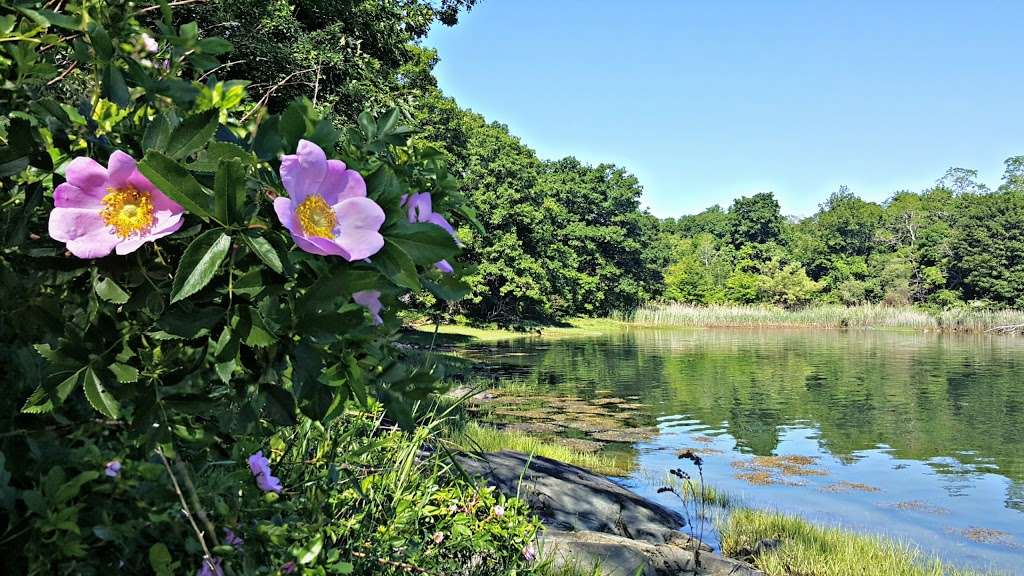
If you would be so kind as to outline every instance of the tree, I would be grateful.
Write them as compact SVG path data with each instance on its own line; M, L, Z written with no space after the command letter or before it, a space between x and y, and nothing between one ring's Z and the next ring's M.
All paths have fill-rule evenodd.
M971 197L965 202L957 223L957 227L952 243L951 269L960 279L960 287L966 299L980 299L1017 307L1024 307L1024 192L1008 191Z
M363 109L380 110L397 105L408 115L415 109L417 99L437 86L431 72L437 58L435 51L418 45L436 21L448 26L456 24L460 11L472 9L475 0L274 0L216 0L190 6L180 12L182 21L197 20L200 30L217 30L234 45L230 64L215 73L222 78L243 78L251 80L251 93L265 96L271 111L277 112L299 95L307 95L323 110L331 112L344 121L352 122Z
M742 197L735 200L728 212L730 223L729 233L733 245L738 248L746 244L759 244L777 241L781 238L784 222L780 212L780 206L772 193L759 193L749 197Z
M882 208L875 203L865 202L850 192L846 186L842 186L823 203L814 218L819 236L830 254L843 255L866 256L875 249L875 232L882 217Z

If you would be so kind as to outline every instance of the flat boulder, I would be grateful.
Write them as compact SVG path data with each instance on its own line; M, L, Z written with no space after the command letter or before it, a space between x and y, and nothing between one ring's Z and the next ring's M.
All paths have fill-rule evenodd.
M602 476L581 468L550 459L511 451L503 451L459 458L459 463L468 474L481 477L507 495L519 495L541 519L546 526L563 531L589 531L605 533L660 544L674 539L685 522L680 514L642 497Z
M601 475L558 461L511 451L503 451L459 457L459 464L469 475L480 477L506 495L521 497L540 518L546 528L538 537L539 553L558 567L586 572L596 568L601 576L697 576L764 576L761 572L742 562L713 554L706 547L694 558L696 543L680 531L685 522L680 514L644 498Z

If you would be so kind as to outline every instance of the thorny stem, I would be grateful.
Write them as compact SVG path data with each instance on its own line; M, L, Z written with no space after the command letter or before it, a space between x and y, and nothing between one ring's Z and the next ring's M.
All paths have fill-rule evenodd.
M180 486L162 449L158 446L155 451L160 457L163 464L167 472L170 477L175 491L179 499L183 511L198 539L204 553L203 562L212 570L216 568L211 554L204 537L204 533L198 526L195 521L192 513L181 490Z

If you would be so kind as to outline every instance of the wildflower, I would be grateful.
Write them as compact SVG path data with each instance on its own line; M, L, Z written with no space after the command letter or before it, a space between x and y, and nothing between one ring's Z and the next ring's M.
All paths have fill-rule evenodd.
M527 562L533 562L536 558L536 551L532 543L524 547L522 551L522 555Z
M138 171L135 160L124 152L116 151L110 156L107 169L88 157L76 157L68 166L66 173L67 182L58 186L54 192L55 207L49 215L49 234L54 239L65 243L70 252L80 258L96 258L106 256L113 250L119 255L131 253L143 244L173 233L181 227L183 208L165 196Z
M283 184L289 196L274 199L274 208L281 223L288 229L299 248L312 254L341 256L349 261L366 259L382 249L385 241L379 230L385 220L385 213L374 201L366 197L366 185L358 172L346 169L345 164L338 160L328 160L323 150L312 142L300 140L295 154L282 157L280 172Z
M418 222L435 224L446 231L459 243L455 230L442 215L432 211L432 199L430 193L418 193L409 195L403 197L402 204L407 207L409 222L414 223ZM435 263L435 267L443 273L450 273L454 271L451 265L444 259Z
M353 293L353 300L357 303L367 308L371 314L375 325L380 325L384 322L380 314L382 307L380 300L381 293L376 290L364 290Z
M241 549L244 543L243 539L235 534L232 530L228 528L224 528L225 536L225 543L237 549Z
M118 478L120 475L122 464L116 460L112 460L105 465L104 474L109 477L114 478Z
M499 518L503 517L505 513L505 508L501 505L495 505L492 509L492 513L495 517Z
M261 450L248 457L247 462L259 488L265 492L271 492L280 493L282 489L280 480L272 475L268 461L263 455Z
M159 51L159 46L156 40L146 33L142 33L141 38L144 46L147 51L151 53L155 53Z
M223 570L221 567L221 559L219 558L204 557L203 561L199 570L197 571L196 576L224 576Z
M297 568L296 564L292 561L290 561L281 566L280 571L283 574L291 574L295 572Z
M435 544L441 544L443 541L445 537L443 533L439 531L438 531L433 534L431 538L432 540Z

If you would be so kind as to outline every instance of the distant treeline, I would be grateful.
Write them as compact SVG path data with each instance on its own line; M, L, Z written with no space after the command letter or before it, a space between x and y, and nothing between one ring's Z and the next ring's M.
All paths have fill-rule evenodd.
M946 308L969 304L987 307L1024 307L1024 156L1008 158L1002 184L995 192L978 183L976 171L953 168L932 187L919 193L899 191L882 204L864 201L843 187L828 198L813 216L800 220L784 219L771 192L737 199L726 211L716 205L699 214L662 221L662 227L671 244L672 262L664 275L666 300L695 304L768 303L791 307L817 302L851 305L873 303L896 305L915 304Z
M843 188L826 201L817 215L798 222L785 219L770 192L739 199L726 210L715 206L700 214L660 221L641 207L641 183L623 168L611 164L587 165L572 157L554 161L542 160L502 124L489 122L442 93L432 72L440 56L421 42L434 24L453 25L477 0L375 0L257 3L240 0L215 0L181 8L184 17L198 19L201 30L222 27L234 46L231 65L216 71L217 79L250 78L250 95L261 94L274 113L312 86L314 105L342 126L355 124L357 111L400 107L405 121L421 129L417 138L436 144L438 162L448 162L484 231L474 226L472 214L450 215L466 247L454 274L469 284L469 296L451 309L432 311L473 320L512 324L632 310L645 302L668 300L689 303L772 303L792 307L819 301L852 304L865 302L918 303L949 307L971 300L997 306L1024 306L1024 157L1008 159L1004 184L994 193L977 184L974 172L954 169L933 188L920 193L899 192L883 205L862 201ZM438 183L425 182L415 192L428 191ZM566 126L576 120L566 108ZM429 296L423 297L424 307L434 307Z

